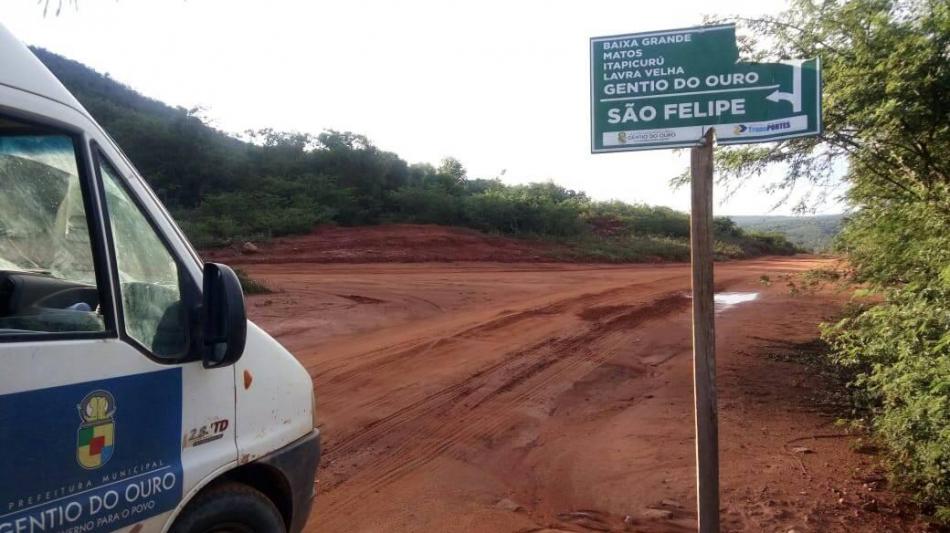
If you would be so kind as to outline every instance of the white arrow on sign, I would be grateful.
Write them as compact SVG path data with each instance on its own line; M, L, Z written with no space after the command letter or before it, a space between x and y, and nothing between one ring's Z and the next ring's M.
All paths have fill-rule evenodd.
M793 92L790 93L777 90L769 94L766 99L773 102L778 102L782 100L790 102L793 108L793 112L800 112L802 109L802 90L801 88L802 60L795 60L784 62L791 65L793 70Z

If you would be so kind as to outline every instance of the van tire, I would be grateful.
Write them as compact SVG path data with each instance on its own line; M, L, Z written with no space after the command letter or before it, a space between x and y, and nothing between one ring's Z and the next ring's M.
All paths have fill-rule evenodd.
M259 491L249 486L234 482L224 482L205 489L192 501L187 505L170 530L170 533L270 533L287 531L282 516L272 501Z

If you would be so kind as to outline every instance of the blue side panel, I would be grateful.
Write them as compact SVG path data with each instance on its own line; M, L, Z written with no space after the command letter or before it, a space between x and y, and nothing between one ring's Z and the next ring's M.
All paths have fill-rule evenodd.
M172 369L0 396L0 532L112 531L175 508L182 496L181 442L182 394L181 368Z

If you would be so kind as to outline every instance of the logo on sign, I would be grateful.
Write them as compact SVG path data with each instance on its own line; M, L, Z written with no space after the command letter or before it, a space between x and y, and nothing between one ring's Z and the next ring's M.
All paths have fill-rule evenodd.
M765 133L790 129L792 126L788 120L784 120L760 125L748 125L740 124L735 127L734 130L735 135L739 135L751 133Z
M114 416L116 408L115 398L109 392L102 390L95 390L86 395L78 406L79 414L82 421L77 432L77 448L76 455L78 463L85 469L95 469L99 468L109 461L113 454L115 442L115 423Z

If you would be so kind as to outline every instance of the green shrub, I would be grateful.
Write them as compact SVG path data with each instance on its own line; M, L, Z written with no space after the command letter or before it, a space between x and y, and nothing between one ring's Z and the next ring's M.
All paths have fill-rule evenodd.
M931 286L912 291L900 290L891 292L884 303L870 307L825 328L823 333L833 348L835 362L856 371L858 376L854 383L857 402L872 412L871 427L888 449L888 459L899 483L915 492L920 502L936 504L937 517L950 522L950 286Z
M920 502L934 509L936 518L943 523L950 523L950 219L938 203L920 202L901 203L870 201L864 210L852 216L842 233L840 246L848 252L857 279L883 299L881 303L860 308L839 322L825 327L823 333L833 349L834 361L857 372L857 378L853 384L856 401L869 412L870 427L885 447L897 483L910 489ZM950 193L945 186L936 190Z
M308 233L317 224L331 222L336 210L315 202L306 188L306 184L278 178L261 179L260 190L228 192L209 195L196 208L178 213L183 229L196 246L221 246L237 240L263 239L292 234Z
M560 237L578 235L588 230L588 226L580 217L589 200L582 194L550 183L534 183L527 185L494 187L466 198L464 202L464 221L466 225L485 231L513 234L529 234Z
M635 236L629 235L618 237L604 237L593 235L587 236L555 240L567 246L569 251L562 252L558 259L562 259L582 261L616 263L654 261L688 261L690 256L688 240L661 236Z
M649 206L644 204L629 204L618 201L608 201L606 202L593 202L589 205L585 214L586 221L596 228L604 228L610 229L623 228L624 232L640 235L652 235L685 238L689 236L689 215L666 207Z
M252 278L242 269L238 268L234 268L234 271L240 282L243 290L246 295L267 294L275 292L265 284Z
M746 252L739 245L732 242L726 242L718 240L714 242L714 254L716 259L733 259L742 258L747 256Z
M393 211L389 216L395 220L420 223L427 223L449 225L461 225L463 221L462 214L462 199L440 188L424 187L405 187L390 193L389 198L390 205Z

